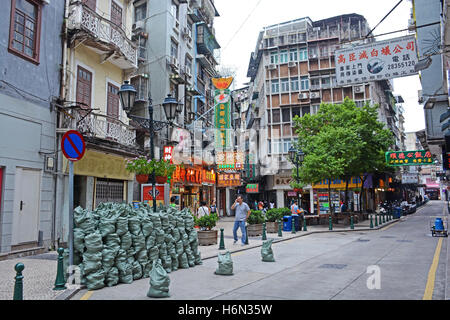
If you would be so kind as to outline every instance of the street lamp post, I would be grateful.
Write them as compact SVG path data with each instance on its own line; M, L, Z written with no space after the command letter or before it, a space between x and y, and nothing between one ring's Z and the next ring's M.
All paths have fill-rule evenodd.
M168 121L157 121L153 119L153 106L150 91L148 98L148 107L149 117L148 119L130 114L135 102L136 92L134 87L126 80L118 92L123 108L126 113L128 118L136 122L148 131L150 136L150 158L155 159L154 150L154 137L156 132L162 130L164 127L173 125L173 121L175 118L182 110L181 104L169 94L164 100L162 104L166 117ZM151 175L153 206L153 211L156 212L156 183L155 172L153 171Z
M296 181L299 183L300 182L299 175L299 168L302 164L304 160L304 153L301 149L297 149L292 146L291 146L289 150L289 158L292 163L296 166L297 173L296 177ZM298 192L298 204L301 208L301 192Z

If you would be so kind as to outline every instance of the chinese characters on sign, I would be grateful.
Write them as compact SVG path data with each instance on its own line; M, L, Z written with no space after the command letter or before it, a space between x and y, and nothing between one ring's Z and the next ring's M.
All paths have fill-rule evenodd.
M226 187L241 186L241 178L240 173L218 173L218 177L217 186L220 187Z
M389 79L417 74L414 67L418 60L416 52L416 41L413 35L392 39L335 51L336 71L337 82L339 85L359 83Z
M234 152L232 151L229 151L225 152L216 152L216 157L217 169L220 170L242 170L245 158L245 156L243 152L238 151Z
M215 120L215 126L216 130L215 143L216 150L226 150L231 147L231 137L228 136L231 134L231 117L230 113L231 103L231 98L230 91L228 88L231 83L233 79L231 78L224 79L213 79L213 83L216 88L214 96Z
M259 193L259 184L247 184L246 189L246 193Z
M174 147L172 146L164 146L163 153L163 160L168 161L170 161L171 165L173 163L172 158L173 151Z
M390 152L386 152L386 163L390 166L418 165L431 165L435 162L430 152L423 150L417 151L406 151Z

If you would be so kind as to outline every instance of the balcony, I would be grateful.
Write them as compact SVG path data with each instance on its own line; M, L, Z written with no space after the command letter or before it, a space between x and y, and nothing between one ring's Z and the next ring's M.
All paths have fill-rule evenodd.
M124 30L114 25L111 21L104 18L80 2L75 2L70 5L69 11L68 28L71 32L72 36L71 41L78 40L83 41L84 45L89 47L103 57L102 62L108 61L124 70L137 68L137 50L134 43L126 35Z
M64 132L68 130L77 130L85 137L97 138L102 140L115 142L122 145L132 147L136 147L136 132L134 128L121 122L120 120L114 119L105 115L97 114L91 112L78 109L71 109L70 111L64 112L64 116L61 127L58 128L58 132Z
M219 49L221 47L220 46L216 40L214 35L207 25L204 23L200 23L202 24L197 25L197 45L198 53L200 54L213 55L215 49Z

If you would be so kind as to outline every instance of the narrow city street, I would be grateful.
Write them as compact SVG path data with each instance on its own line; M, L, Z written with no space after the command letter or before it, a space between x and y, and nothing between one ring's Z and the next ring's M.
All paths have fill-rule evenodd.
M285 299L340 300L344 299L365 300L422 300L429 296L434 300L442 300L446 298L446 290L448 267L448 238L432 237L429 228L429 220L434 216L448 215L445 201L431 201L411 215L404 217L397 222L379 230L367 231L320 233L276 243L272 246L276 262L261 262L260 247L232 253L234 275L230 276L221 276L213 274L217 267L217 258L205 259L202 265L170 273L170 299L197 300L270 300ZM149 287L149 278L95 291L80 290L72 299L95 300L119 299L124 300L140 300L151 299L146 296ZM370 282L374 268L378 270L379 281Z

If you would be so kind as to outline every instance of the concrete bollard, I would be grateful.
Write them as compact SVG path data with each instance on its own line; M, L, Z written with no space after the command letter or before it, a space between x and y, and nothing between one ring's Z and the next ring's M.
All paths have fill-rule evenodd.
M329 219L329 230L332 230L333 229L332 224L332 218L330 214Z
M17 263L14 268L16 272L15 282L14 289L13 300L23 300L23 278L22 272L24 269L24 264L22 263Z
M224 237L224 228L220 228L220 239L219 250L225 250Z
M292 229L291 233L294 234L296 233L295 225L295 221L294 216L291 216L291 228L292 226L291 230Z
M354 215L350 216L350 228L353 230L354 229L354 225L353 216Z
M58 252L57 272L55 283L55 288L54 286L53 290L63 290L67 289L65 285L66 281L64 275L64 258L63 256L64 252L64 248L58 248L57 252Z
M248 245L249 244L248 239L248 227L246 224L245 228L246 234L245 240L245 244Z
M381 227L382 223L382 219L380 214L379 216L379 224Z
M378 227L378 219L375 213L375 219L374 217L375 223L375 227Z
M266 231L266 222L263 223L262 239L263 241L267 240Z
M307 228L306 219L307 218L303 217L303 231L307 231Z
M370 215L370 228L374 228L373 221L373 217L374 216Z
M382 216L383 218L383 223L386 223L386 218L384 212Z
M278 237L282 237L281 221L282 220L278 220Z

